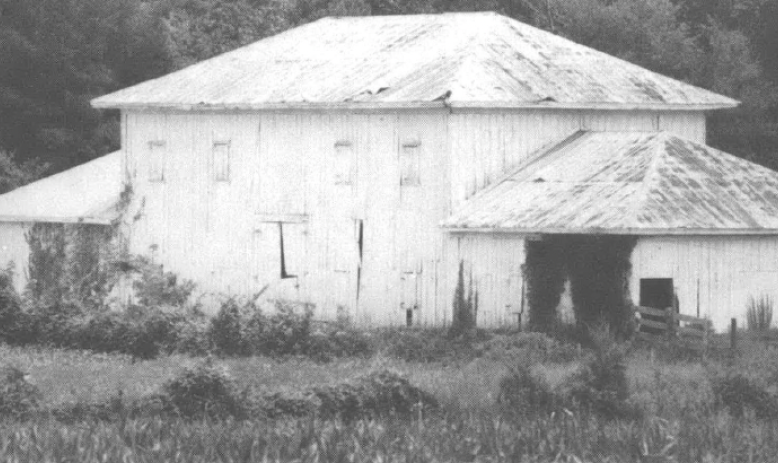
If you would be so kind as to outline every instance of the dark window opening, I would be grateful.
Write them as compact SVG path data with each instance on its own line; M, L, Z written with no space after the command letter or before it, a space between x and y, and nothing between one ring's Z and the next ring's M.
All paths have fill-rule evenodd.
M664 309L674 306L674 291L672 278L648 278L640 280L640 306L660 309Z
M280 257L280 275L281 279L294 278L298 275L289 274L287 273L286 266L285 251L284 242L283 223L278 221L279 233Z
M406 326L410 328L413 324L413 307L409 307L407 308L406 309Z

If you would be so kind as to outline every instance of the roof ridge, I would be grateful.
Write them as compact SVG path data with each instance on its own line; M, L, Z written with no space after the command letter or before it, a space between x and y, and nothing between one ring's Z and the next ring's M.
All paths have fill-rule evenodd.
M662 148L663 143L655 143L651 152L653 156L647 168L641 184L640 190L638 195L636 195L635 202L631 215L632 215L628 224L631 223L632 227L636 227L639 222L639 212L645 205L648 200L652 186L651 184L658 178L658 174L660 159L664 157L665 152ZM645 141L650 144L652 138L664 138L665 131L651 133L650 138Z

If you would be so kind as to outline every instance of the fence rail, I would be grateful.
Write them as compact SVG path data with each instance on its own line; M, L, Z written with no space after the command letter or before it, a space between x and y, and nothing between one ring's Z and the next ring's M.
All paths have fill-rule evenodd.
M642 337L650 340L662 337L666 338L673 337L683 337L701 341L705 345L707 342L709 331L709 322L705 319L677 313L673 307L669 307L665 309L637 306L635 311L639 318L638 334Z

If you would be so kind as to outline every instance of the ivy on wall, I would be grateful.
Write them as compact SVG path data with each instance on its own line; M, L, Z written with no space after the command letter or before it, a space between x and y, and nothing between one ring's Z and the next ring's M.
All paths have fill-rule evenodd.
M615 334L623 335L629 333L632 316L628 282L631 270L631 254L638 240L631 236L605 235L600 236L584 235L546 235L538 239L527 240L525 245L526 257L524 270L530 314L529 326L531 330L548 332L554 330L557 324L557 309L565 282L569 278L576 321L577 326L591 327L605 322Z
M35 223L25 235L30 250L28 268L27 296L45 305L57 304L66 300L88 303L92 301L98 304L112 285L109 268L114 229L102 225L82 224Z

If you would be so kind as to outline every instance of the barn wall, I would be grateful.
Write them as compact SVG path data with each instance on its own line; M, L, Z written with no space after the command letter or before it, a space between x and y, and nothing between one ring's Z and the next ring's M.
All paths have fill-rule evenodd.
M705 117L703 112L574 111L547 110L496 110L492 111L456 111L450 116L451 154L460 161L452 164L452 202L455 207L479 190L497 179L504 173L517 167L532 154L543 148L552 146L578 130L613 131L668 131L694 141L705 143Z
M25 289L28 278L27 266L29 261L29 246L26 239L26 233L31 229L31 224L18 222L2 222L0 225L0 268L6 269L9 263L13 263L14 281L14 287L20 294Z
M214 294L254 294L261 291L265 297L300 300L315 303L317 316L331 319L343 310L359 323L377 325L405 325L407 308L412 308L413 324L442 325L448 323L455 280L451 280L451 270L461 257L447 248L453 244L437 225L469 194L515 166L540 147L555 143L577 130L671 130L693 139L705 128L702 113L679 114L505 110L488 112L440 110L418 111L348 112L128 112L123 115L127 176L133 187L132 200L124 221L132 253L148 255L167 268L197 282L203 292ZM516 283L504 284L496 280L517 278L514 264L505 269L487 261L484 280L484 303L504 308L481 314L483 326L505 324L505 304L512 304ZM408 167L407 152L417 155L420 185L401 185L400 178ZM283 233L285 270L296 278L281 278L280 237ZM473 250L472 262L485 258ZM343 182L344 175L353 177L351 182Z
M523 302L523 283L522 268L525 258L524 240L522 236L505 234L451 234L449 241L449 258L448 280L450 284L448 293L449 303L453 300L454 290L457 283L459 266L462 262L465 287L468 291L471 284L474 292L478 297L477 326L482 327L517 327L518 319L517 313L523 312L522 316L523 324L526 324L528 311Z
M696 316L698 305L701 317L710 317L717 331L727 331L731 318L737 318L739 326L746 326L745 314L749 297L758 297L763 294L769 295L778 303L778 237L653 237L641 238L633 252L632 260L633 266L630 289L634 302L639 302L640 278L673 278L679 302L681 313Z
M446 270L441 260L442 237L436 224L448 215L445 111L409 114L283 113L131 113L126 116L125 152L133 189L133 201L126 217L132 253L150 255L171 270L196 281L202 290L215 293L250 294L262 291L267 296L314 302L318 317L334 318L341 306L358 322L384 325L405 324L406 314L400 307L421 307L414 311L414 323L433 323L439 319L439 275ZM150 170L157 168L149 158L149 143L157 140L165 143L164 181L150 181ZM409 152L417 156L419 185L400 185L401 156ZM229 181L214 180L220 166L214 164L213 145L229 141ZM280 221L283 227L286 271L298 278L280 278ZM353 176L349 185L342 176Z

